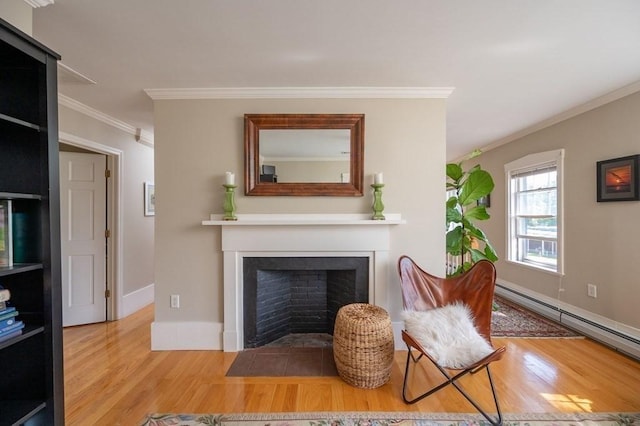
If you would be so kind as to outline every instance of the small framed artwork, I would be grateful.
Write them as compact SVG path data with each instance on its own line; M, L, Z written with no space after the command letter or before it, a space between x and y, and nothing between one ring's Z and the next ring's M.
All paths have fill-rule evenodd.
M599 202L640 200L640 193L638 184L639 178L639 168L640 154L607 160L597 162L597 201Z
M144 182L144 216L155 216L155 185L151 182Z
M482 197L477 200L477 206L484 206L485 208L489 208L490 206L490 194L485 195L487 196Z

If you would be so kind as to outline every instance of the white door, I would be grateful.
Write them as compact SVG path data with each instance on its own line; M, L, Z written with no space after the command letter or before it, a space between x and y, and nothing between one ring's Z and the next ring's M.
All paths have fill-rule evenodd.
M60 156L61 235L63 318L63 325L68 326L106 321L106 239L105 235L106 225L106 155L62 152Z

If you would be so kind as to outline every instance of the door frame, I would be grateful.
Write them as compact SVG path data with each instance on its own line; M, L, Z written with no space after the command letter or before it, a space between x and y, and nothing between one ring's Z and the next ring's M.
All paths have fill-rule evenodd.
M122 228L123 219L122 202L122 179L124 152L118 149L64 132L59 132L59 142L85 149L100 154L107 155L107 168L111 171L111 175L107 182L107 228L111 230L111 237L107 239L107 261L106 265L107 277L106 289L111 291L111 297L107 298L107 321L115 320L122 317L123 303L123 279L122 275L123 255L122 243L123 245Z

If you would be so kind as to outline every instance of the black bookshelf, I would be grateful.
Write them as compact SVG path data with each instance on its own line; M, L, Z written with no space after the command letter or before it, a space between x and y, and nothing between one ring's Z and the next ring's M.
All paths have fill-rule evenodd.
M10 304L19 311L18 319L24 322L25 326L20 335L0 342L0 365L4 367L0 384L0 425L64 425L61 297L59 185L57 95L57 62L61 57L0 18L0 200L11 200L13 265L0 267L0 284L11 291Z

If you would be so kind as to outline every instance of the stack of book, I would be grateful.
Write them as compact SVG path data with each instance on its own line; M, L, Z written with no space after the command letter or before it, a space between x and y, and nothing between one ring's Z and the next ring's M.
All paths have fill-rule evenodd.
M18 311L13 307L8 305L11 295L9 290L5 289L0 286L0 342L13 338L22 334L24 326L25 326L23 322L17 319Z

